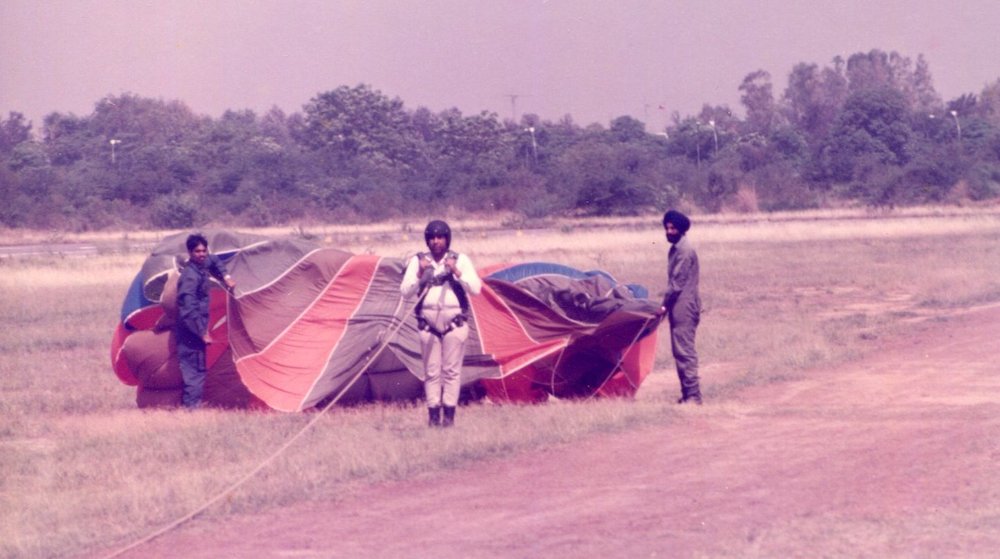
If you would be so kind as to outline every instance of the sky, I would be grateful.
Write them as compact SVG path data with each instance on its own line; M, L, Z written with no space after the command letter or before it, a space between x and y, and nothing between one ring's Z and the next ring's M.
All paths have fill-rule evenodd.
M928 60L936 91L947 101L966 93L977 93L1000 77L1000 3L995 0L911 1L681 0L282 0L1 0L0 11L0 117L20 111L40 130L44 115L54 112L90 115L100 98L127 93L168 101L181 100L196 113L217 118L227 110L252 109L260 115L274 106L294 114L318 94L344 86L368 85L412 109L423 106L435 112L457 107L466 116L488 110L506 119L532 113L551 121L570 115L577 124L605 123L626 114L647 122L647 129L662 130L674 110L683 116L698 114L703 104L726 105L742 115L738 87L746 75L759 69L771 73L776 97L785 89L789 72L797 63L828 65L833 58L876 49Z

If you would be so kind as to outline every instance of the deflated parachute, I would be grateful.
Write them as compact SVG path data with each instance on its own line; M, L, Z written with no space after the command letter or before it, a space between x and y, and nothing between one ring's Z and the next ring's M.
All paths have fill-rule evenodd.
M159 407L180 405L183 391L183 382L177 358L175 337L173 331L178 314L176 292L179 267L188 258L185 243L188 234L177 234L165 238L153 250L134 279L123 301L120 321L115 330L111 346L111 358L114 371L123 384L137 387L136 401L139 407ZM260 404L240 382L227 342L208 345L206 352L207 375L204 395L206 402L223 407L249 407ZM205 231L204 235L217 256L225 262L245 248L266 241L266 237L222 231ZM221 286L215 285L210 292L210 331L214 339L222 341L227 339L226 294Z
M301 411L335 400L339 404L421 398L423 373L413 307L417 301L399 296L405 260L367 255L356 255L297 239L272 239L218 232L207 235L210 249L224 259L238 286L231 296L220 287L212 291L210 317L213 339L226 341L209 345L204 401L221 407L266 407L286 411ZM465 398L487 398L499 402L541 402L551 397L633 396L654 364L658 304L648 300L643 287L619 285L605 272L582 272L553 263L500 264L479 271L485 282L481 296L470 298L473 311L462 376ZM173 325L176 320L176 281L178 267L186 256L183 234L165 239L144 264L123 304L122 320L112 341L112 361L116 374L126 384L138 386L137 403L140 407L179 405L183 386L176 356Z

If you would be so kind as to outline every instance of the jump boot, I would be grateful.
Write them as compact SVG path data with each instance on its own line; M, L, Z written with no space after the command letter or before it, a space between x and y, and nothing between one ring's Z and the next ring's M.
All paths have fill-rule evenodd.
M702 399L699 386L696 385L692 387L682 387L682 397L676 402L679 404L685 404L692 403L698 405L702 405Z
M445 427L450 427L454 425L454 421L456 409L456 407L452 406L444 406L444 416L440 426Z

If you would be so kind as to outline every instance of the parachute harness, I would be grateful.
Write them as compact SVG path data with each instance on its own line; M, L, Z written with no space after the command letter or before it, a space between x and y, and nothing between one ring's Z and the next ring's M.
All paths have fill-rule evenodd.
M405 322L403 319L399 319L397 324L391 327L384 339L361 369L354 376L340 391L340 392L318 411L312 419L254 468L213 497L194 510L139 540L119 549L104 557L104 559L112 559L149 542L193 519L226 497L252 478L282 454L318 422L327 411L336 404L339 400L367 370L394 337ZM413 308L417 307L426 295L429 285L423 287L418 299ZM410 310L402 315L407 316Z
M467 323L470 312L470 307L468 297L462 284L449 272L445 274L434 276L432 269L427 270L428 277L420 280L423 290L423 294L419 296L414 310L417 320L418 330L428 332L440 339L456 328L460 328ZM450 321L445 329L441 331L427 321L423 315L423 303L431 287L448 285L459 301L461 312ZM440 316L442 304L446 293L442 288L438 301L436 318ZM449 250L445 257L458 259L458 254ZM428 253L420 253L416 256L419 260L426 258Z

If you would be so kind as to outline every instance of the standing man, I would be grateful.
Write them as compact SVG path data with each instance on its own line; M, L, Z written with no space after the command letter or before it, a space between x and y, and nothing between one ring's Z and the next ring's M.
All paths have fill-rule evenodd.
M401 285L401 293L405 298L420 293L415 309L418 325L425 374L424 385L430 426L453 426L461 387L461 371L464 355L464 346L469 334L470 307L468 297L480 294L482 283L469 257L450 250L451 230L445 221L433 220L426 226L424 234L429 252L417 254L409 260Z
M663 224L666 237L671 245L668 256L668 283L658 315L668 317L671 335L671 345L682 392L679 404L689 403L702 404L699 382L697 353L695 346L696 330L700 320L701 304L699 293L699 265L697 253L685 236L691 225L689 218L679 211L671 209L663 215Z
M183 396L183 405L188 408L198 407L201 401L206 373L205 350L207 345L213 343L209 330L209 272L223 283L230 291L237 285L228 274L224 264L214 255L208 253L208 241L200 234L192 234L185 240L189 256L188 262L183 268L180 275L177 295L179 319L176 325L177 349L180 367L185 386Z

